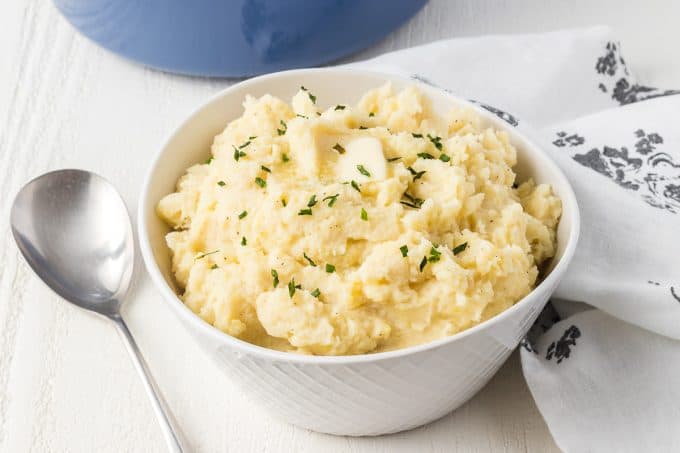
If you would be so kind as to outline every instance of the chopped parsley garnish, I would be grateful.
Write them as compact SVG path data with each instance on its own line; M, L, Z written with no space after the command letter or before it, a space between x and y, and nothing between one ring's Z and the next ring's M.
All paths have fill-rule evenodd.
M411 208L418 209L421 207L424 202L424 200L416 197L411 196L411 195L406 192L402 195L406 200L401 200L400 203L406 206Z
M430 254L428 258L428 262L436 262L440 260L441 256L441 251L440 253L434 245L430 250Z
M456 255L464 251L467 247L468 243L466 242L463 243L457 246L452 249L454 255Z
M284 208L285 207L287 206L287 201L285 199L281 199L281 202Z
M303 252L303 256L306 261L313 267L315 267L318 265L308 256L307 256L305 252Z
M264 188L265 188L267 184L265 180L259 177L256 177L255 180L255 182L259 187Z
M205 162L205 164L209 164L207 165L211 164L211 163L214 159L214 157L212 156L208 158Z
M336 150L339 154L344 154L345 152L345 148L338 143L336 143L333 147L332 149Z
M281 159L282 157L282 162L286 163L290 161L290 160L289 156L285 153L282 153Z
M310 99L315 105L316 101L317 98L303 86L299 87L304 91L307 92Z
M251 141L249 140L247 141L241 145L240 145L238 149L242 149L246 147L251 144Z
M446 154L442 153L439 157L439 160L443 162L448 162L450 161L450 157Z
M400 157L395 157L387 159L387 162L394 162L399 160L403 158L399 156Z
M309 200L307 204L308 207L310 208L316 205L317 203L316 195L314 194Z
M415 138L423 138L423 135L418 133L412 133L411 135Z
M247 244L247 238L244 236L243 236L241 241L241 245L244 246L248 245Z
M302 216L303 215L312 215L312 210L311 208L307 208L305 209L301 209L298 213L298 215Z
M278 273L275 269L271 269L271 274L273 278L273 287L275 288L278 286L279 282L279 278Z
M427 257L425 256L424 255L420 263L419 268L420 272L424 272L423 271L427 263Z
M351 184L352 188L353 188L360 193L361 193L360 187L356 181L352 180L350 184Z
M347 107L344 105L335 105L337 106L333 109L336 111L341 110L343 110Z
M413 180L414 182L422 177L426 172L427 171L422 171L418 172L411 167L408 167L409 172L414 176Z
M407 257L409 252L408 247L407 245L404 245L400 247L400 250L403 257Z
M339 194L334 194L336 195L328 196L322 199L322 201L324 201L328 200L328 204L327 205L328 207L332 207L334 205L337 200L339 196Z
M234 156L234 160L238 162L240 158L245 157L247 154L245 152L241 151L235 146L232 145L234 149L234 153L233 158Z
M359 164L356 168L361 174L367 177L370 177L371 175L369 172L363 165Z
M437 149L441 151L443 146L441 142L441 137L437 136L432 136L429 134L427 134L427 137Z
M280 120L280 125L283 127L279 129L277 127L277 132L279 136L281 136L285 134L287 130L287 124L282 120Z
M304 119L308 119L308 117L300 114L296 114L296 117L299 117Z
M370 117L374 117L375 115L375 113L374 112L370 112L368 116Z
M244 210L244 211L239 214L238 218L241 219L245 218L248 214L248 212Z
M432 154L424 152L420 153L418 153L417 156L424 159L434 159L434 157Z
M217 182L217 185L221 187L225 186L227 184L223 181L221 180Z
M296 289L301 289L301 285L300 284L296 284L294 278L288 283L288 290L290 298L292 298L294 295L296 291Z
M218 267L218 265L217 264L213 264L210 268L212 270L217 269Z
M196 260L201 259L205 257L216 253L220 251L218 250L213 250L215 251L204 253L203 253L199 255L195 258Z
M365 221L369 220L368 219L368 215L365 209L363 208L361 208L361 219Z
M364 126L359 126L359 129L361 130L365 130L368 128Z
M325 270L327 273L331 273L335 272L335 266L331 264L327 263L325 266Z
M263 165L260 166L261 170L262 170L266 172L271 173L271 169Z
M311 292L311 295L316 298L320 298L319 297L321 294L320 290L321 289L317 288L315 290Z
M257 136L250 136L249 135L248 140L253 140L257 138Z

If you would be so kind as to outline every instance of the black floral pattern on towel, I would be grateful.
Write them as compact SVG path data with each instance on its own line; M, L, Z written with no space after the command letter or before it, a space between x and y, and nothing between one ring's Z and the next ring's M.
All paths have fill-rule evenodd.
M581 332L579 328L574 325L571 325L558 340L551 343L547 350L546 359L551 360L555 358L557 364L570 357L572 352L572 348L576 345L576 340L581 337Z
M619 43L610 41L606 43L603 55L598 58L595 65L595 69L597 73L604 78L598 85L600 91L611 94L611 98L623 105L663 96L680 94L680 90L663 90L639 84L632 81L630 72L621 53Z
M676 162L672 156L666 152L662 151L663 138L658 132L647 132L641 128L634 131L630 146L610 146L594 147L585 152L575 153L572 157L576 162L597 172L609 178L622 187L639 193L643 200L651 206L673 213L680 213L680 163ZM580 148L586 144L585 138L575 133L569 133L560 130L552 144L561 148L569 147Z

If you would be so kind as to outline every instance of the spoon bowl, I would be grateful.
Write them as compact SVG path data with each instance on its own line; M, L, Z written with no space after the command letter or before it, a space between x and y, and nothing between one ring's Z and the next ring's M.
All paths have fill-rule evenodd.
M131 225L124 202L110 183L98 175L80 170L60 170L43 175L31 181L18 193L11 212L11 222L12 232L20 250L33 271L54 291L64 299L85 309L109 316L117 314L128 289L132 275L134 258L134 243Z
M182 452L181 437L173 418L154 381L144 359L120 313L120 309L130 284L134 261L134 238L128 213L123 200L113 186L101 176L82 170L59 170L42 175L26 184L16 196L10 215L12 233L20 251L34 272L56 293L68 302L111 319L118 329L151 400L154 411L161 426L169 451Z

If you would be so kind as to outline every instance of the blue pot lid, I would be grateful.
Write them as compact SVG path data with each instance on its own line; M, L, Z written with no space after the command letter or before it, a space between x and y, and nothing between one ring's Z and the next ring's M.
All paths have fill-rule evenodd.
M54 0L57 7L70 23L86 36L106 48L122 56L161 70L193 75L227 77L241 77L293 68L315 66L335 60L358 51L376 42L398 27L420 10L428 0L140 0Z

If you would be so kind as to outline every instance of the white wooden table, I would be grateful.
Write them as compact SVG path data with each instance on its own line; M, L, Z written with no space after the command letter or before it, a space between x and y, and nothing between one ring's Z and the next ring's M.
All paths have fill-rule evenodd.
M231 83L223 80L186 78L157 72L124 61L77 35L47 0L7 0L0 3L0 263L0 452L72 451L77 452L163 452L164 445L146 397L112 325L60 302L28 271L11 240L7 221L12 197L26 180L52 168L77 167L96 171L116 183L134 214L144 170L165 135L200 101ZM158 381L194 449L201 452L306 451L557 451L556 447L523 381L517 355L513 356L491 383L468 404L441 420L418 430L380 438L343 438L311 433L276 420L249 403L207 358L166 308L138 263L137 278L127 310L128 319ZM430 4L407 25L380 44L353 58L358 59L440 38L491 33L518 33L608 23L622 39L624 52L640 79L647 84L680 87L680 64L676 46L680 39L680 3L673 0L626 3L618 0L596 2L549 0L486 0L468 1L431 0Z

